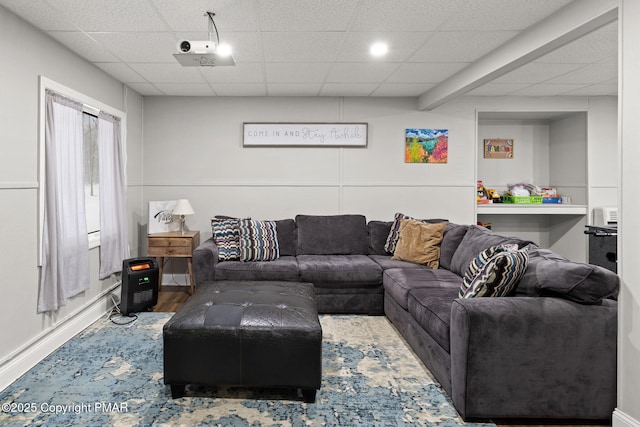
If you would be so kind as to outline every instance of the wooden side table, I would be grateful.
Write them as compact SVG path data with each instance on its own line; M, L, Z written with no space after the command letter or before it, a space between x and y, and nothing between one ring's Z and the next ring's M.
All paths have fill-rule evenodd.
M163 266L164 258L176 257L187 258L189 276L190 280L190 293L193 294L195 286L192 263L192 253L200 243L200 235L199 231L185 231L183 235L180 231L176 232L168 232L149 234L147 242L147 255L158 258L159 270L159 291L162 284Z

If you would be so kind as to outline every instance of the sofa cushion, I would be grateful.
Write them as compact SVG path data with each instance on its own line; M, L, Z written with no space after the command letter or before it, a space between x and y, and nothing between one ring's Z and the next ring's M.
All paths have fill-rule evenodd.
M429 267L411 262L399 260L392 259L392 256L388 255L369 255L369 257L382 267L383 271L389 269L395 268L416 269L429 269Z
M465 271L463 277L463 282L460 289L459 297L463 297L472 282L478 274L494 256L500 252L517 250L517 246L512 244L507 244L503 245L498 245L489 247L482 251L470 262Z
M239 234L239 220L231 218L226 219L216 218L212 218L211 222L214 242L218 248L218 259L221 261L238 260L240 255Z
M468 285L463 293L461 288L462 298L488 297L501 297L508 296L514 288L524 273L528 262L528 248L517 250L515 246L501 245L502 250L498 250L483 266L469 282L465 276L463 283L463 289L467 283Z
M392 297L402 308L407 309L408 299L409 293L416 289L427 288L445 288L459 290L462 279L459 276L445 269L431 269L424 267L425 268L414 269L397 268L385 270L383 274L383 286L388 295Z
M486 228L475 225L470 225L452 257L451 262L450 270L462 276L470 262L483 250L493 246L504 244L518 244L519 249L531 243L515 237L502 236L494 233Z
M279 249L276 226L276 223L272 221L264 221L248 219L241 219L239 222L239 233L240 261L246 262L257 261L271 261L279 258Z
M369 249L368 254L371 255L390 255L389 254L384 247L392 225L392 221L378 221L372 220L367 225L369 240Z
M617 299L619 288L619 277L609 270L595 265L572 262L567 260L556 260L532 257L528 270L518 284L516 292L530 296L551 296L558 297L584 304L596 304L607 298Z
M469 226L451 223L447 223L443 235L443 237L440 248L440 268L444 268L451 271L451 262L453 255L457 249L465 235Z
M400 233L393 257L393 259L407 261L425 265L431 268L438 268L439 264L440 250L440 245L443 233L446 223L429 224L414 220L407 220L405 219L401 221Z
M366 255L298 255L297 257L301 281L307 282L328 284L333 283L343 286L369 284L380 285L382 282L382 268L374 261Z
M423 288L410 291L408 301L408 312L412 315L415 320L446 352L450 352L450 324L451 308L453 303L456 299L457 289L445 288Z
M298 263L295 256L282 256L274 261L259 261L253 262L227 261L216 264L214 280L257 280L268 281L272 280L281 281L299 281Z
M412 217L401 213L396 213L387 237L384 248L386 252L393 254L395 251L396 245L400 235L400 229L402 220L416 219ZM447 222L447 219L422 219L421 221L427 223L434 223Z
M292 219L284 219L275 221L276 224L277 234L280 256L296 256L296 222Z
M368 239L366 218L362 215L347 215L322 216L296 215L297 233L297 245L296 254L301 255L353 255L360 254L364 255L368 253Z

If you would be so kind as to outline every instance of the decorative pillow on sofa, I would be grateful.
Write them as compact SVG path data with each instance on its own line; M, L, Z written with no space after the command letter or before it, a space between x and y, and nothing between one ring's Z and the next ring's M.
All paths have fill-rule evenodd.
M434 269L439 267L440 246L444 230L446 226L446 222L434 223L424 223L418 220L414 220L402 219L401 223L399 236L392 259L406 261L424 265Z
M271 261L279 258L279 249L276 224L274 221L264 221L248 219L241 219L239 222L239 243L240 261L246 262L251 261Z
M225 261L238 260L240 255L239 235L239 219L227 218L225 219L216 217L211 219L213 238L215 243L218 248L218 256L220 261Z
M501 245L488 248L480 253L470 264L465 274L459 295L462 298L489 297L501 297L509 295L526 270L528 262L528 247L518 250L516 245Z
M396 213L387 238L384 248L389 254L394 254L399 237L400 233L400 228L402 220L413 220L414 218L401 213ZM418 220L425 223L436 223L447 222L447 219L423 219L425 220Z

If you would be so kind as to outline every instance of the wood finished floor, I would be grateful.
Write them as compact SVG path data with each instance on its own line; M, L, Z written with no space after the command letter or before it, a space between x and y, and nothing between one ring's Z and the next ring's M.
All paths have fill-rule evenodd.
M190 296L188 287L184 286L162 286L158 296L158 302L154 309L157 312L175 312L188 300ZM569 420L560 424L556 420L552 423L548 423L543 420L498 420L494 421L498 427L514 427L518 426L539 427L600 427L611 426L611 423L593 422L595 423L585 423L581 420L579 425Z

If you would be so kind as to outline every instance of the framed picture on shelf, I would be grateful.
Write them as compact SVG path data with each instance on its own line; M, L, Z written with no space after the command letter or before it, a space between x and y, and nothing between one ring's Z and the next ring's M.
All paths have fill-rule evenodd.
M513 159L514 140L512 139L484 139L484 158L507 159Z
M152 234L165 232L178 231L180 230L180 225L179 221L175 220L172 212L178 200L171 200L169 201L149 201L149 208L148 234Z

